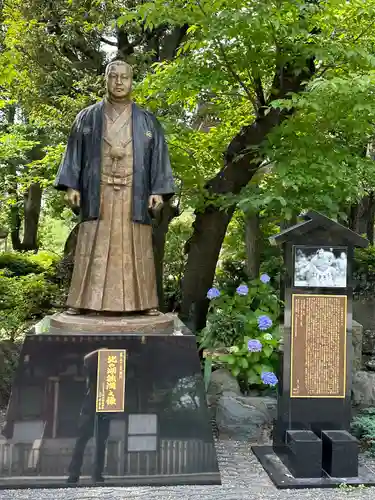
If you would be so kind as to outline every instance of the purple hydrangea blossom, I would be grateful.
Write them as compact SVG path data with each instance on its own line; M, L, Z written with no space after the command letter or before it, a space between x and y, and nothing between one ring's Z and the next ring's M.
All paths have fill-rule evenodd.
M249 291L248 287L246 286L248 285L240 285L236 290L237 294L242 295L247 295Z
M264 283L267 284L270 280L271 279L269 275L267 274L263 274L260 276L260 280Z
M259 340L255 339L250 339L248 342L247 347L248 345L248 351L253 352L258 352L262 351L262 344Z
M272 372L262 372L261 377L263 384L267 385L274 386L278 383L278 379L276 375Z
M271 319L268 316L264 315L263 315L258 317L258 328L263 331L267 330L271 327L273 323Z
M207 298L211 300L212 299L216 298L220 296L220 292L217 288L213 287L214 288L209 289L207 293Z

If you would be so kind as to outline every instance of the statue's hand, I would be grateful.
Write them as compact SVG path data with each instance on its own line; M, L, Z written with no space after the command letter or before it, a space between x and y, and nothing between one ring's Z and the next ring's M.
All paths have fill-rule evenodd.
M148 201L149 202L148 205L149 209L154 209L159 208L162 203L163 205L163 197L160 195L150 195Z
M67 197L69 204L73 207L79 207L80 205L80 192L71 188L68 188L67 191Z

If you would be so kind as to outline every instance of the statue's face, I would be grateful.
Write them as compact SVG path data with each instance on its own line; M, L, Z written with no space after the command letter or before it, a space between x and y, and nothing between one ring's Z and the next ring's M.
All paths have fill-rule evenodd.
M131 93L132 85L132 79L131 68L127 64L120 62L110 63L106 77L108 94L116 99L122 99L127 97Z

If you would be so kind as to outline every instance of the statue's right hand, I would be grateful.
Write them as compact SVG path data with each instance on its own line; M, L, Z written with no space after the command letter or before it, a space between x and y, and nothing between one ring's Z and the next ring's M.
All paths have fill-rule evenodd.
M79 207L80 205L80 192L74 189L70 188L68 188L67 191L67 197L69 204L73 207Z

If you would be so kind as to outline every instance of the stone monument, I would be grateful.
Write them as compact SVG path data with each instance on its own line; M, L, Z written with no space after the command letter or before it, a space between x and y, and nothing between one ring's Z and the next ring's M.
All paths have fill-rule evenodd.
M107 65L106 76L108 94L104 100L80 112L74 123L55 185L66 192L73 209L81 215L73 273L67 304L69 310L44 319L27 334L22 349L0 442L0 488L58 487L91 485L122 486L183 484L221 484L195 337L184 325L158 311L155 271L152 244L151 219L164 201L173 195L174 186L167 148L162 129L154 116L134 104L130 99L132 68L122 61L117 60Z
M302 222L272 237L270 243L282 245L286 272L282 289L284 293L284 339L282 366L279 377L277 418L273 430L273 446L254 446L253 451L278 488L334 487L342 483L375 485L375 476L364 466L358 467L358 441L350 434L351 408L352 316L352 267L354 247L367 247L368 241L345 227L317 212L309 212L304 215Z

